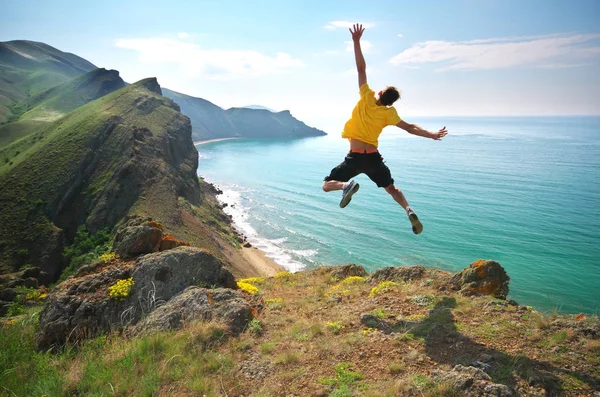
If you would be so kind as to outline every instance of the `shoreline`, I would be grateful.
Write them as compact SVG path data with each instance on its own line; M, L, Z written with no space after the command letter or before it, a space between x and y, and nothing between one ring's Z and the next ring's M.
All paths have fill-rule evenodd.
M228 138L219 138L206 140L193 142L193 145L196 146L216 142L230 140L239 139L241 138L235 137L230 137Z
M271 258L267 256L265 252L253 246L249 247L242 247L241 250L242 255L258 274L263 277L272 277L281 272L288 271L285 267L277 263Z

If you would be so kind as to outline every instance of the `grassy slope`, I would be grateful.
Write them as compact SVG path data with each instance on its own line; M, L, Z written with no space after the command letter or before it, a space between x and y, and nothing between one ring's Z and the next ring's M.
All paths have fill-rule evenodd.
M19 108L22 113L19 120L0 125L0 167L9 162L15 157L17 152L22 152L30 146L32 139L23 139L47 129L49 123L58 119L73 110L100 97L123 87L124 83L116 71L108 71L104 69L96 69L83 75L74 78L31 97L21 102Z
M64 230L67 245L80 224L86 223L90 231L113 226L127 213L151 217L160 223L175 237L212 251L221 259L234 264L243 265L236 236L207 184L198 185L196 175L197 153L192 144L189 120L178 112L176 106L170 100L147 90L142 81L112 93L75 110L40 132L19 141L20 154L16 154L16 144L12 144L9 163L0 163L0 202L4 206L0 218L0 273L12 271L26 264L38 264L40 259L50 254L48 250Z
M116 133L107 135L107 127L114 126L113 118L118 117L118 124L135 125L140 128L147 128L158 136L165 133L164 126L182 116L176 111L166 106L160 107L144 117L139 117L138 109L134 104L137 98L149 94L142 86L132 85L82 107L56 122L51 127L31 138L32 142L17 156L12 159L13 165L6 164L0 170L0 202L3 206L0 222L0 245L4 254L0 260L6 272L7 265L14 267L26 264L22 262L36 257L21 250L33 249L34 243L56 229L47 215L52 212L51 205L69 188L68 184L80 173L82 164L101 145L100 158L95 174L87 175L89 192L93 192L97 184L106 182L107 173L114 169L113 161L126 161L121 157L125 142L131 140L131 131L126 128L115 128Z
M27 99L22 105L28 110L21 116L20 120L43 120L47 119L54 120L75 109L98 98L125 86L124 82L119 76L118 71L99 68L69 80L57 86L53 87Z
M46 44L37 42L18 40L19 41L0 42L0 92L0 124L7 121L19 113L19 109L12 109L13 105L31 96L64 82L69 79L97 68L94 65L75 55L60 51Z
M555 395L578 396L592 395L600 379L600 340L574 330L574 325L598 326L599 318L593 317L577 321L574 317L542 314L523 307L510 306L489 297L469 298L438 290L447 274L431 270L423 280L392 286L389 290L372 295L373 284L362 282L350 283L333 280L327 271L319 270L284 274L254 283L259 289L258 299L265 306L246 332L237 338L229 337L218 323L195 323L178 332L162 333L130 340L114 335L94 339L77 348L70 348L58 355L34 352L33 341L37 308L0 328L0 358L6 369L0 376L0 382L10 395L45 395L196 396L283 396L396 396L400 395L441 396L460 395L448 384L438 382L431 376L434 370L448 370L456 364L468 364L486 354L493 357L489 373L494 382L516 388L525 396ZM370 313L389 322L404 318L409 325L394 330L394 334L384 334L360 323L362 313Z

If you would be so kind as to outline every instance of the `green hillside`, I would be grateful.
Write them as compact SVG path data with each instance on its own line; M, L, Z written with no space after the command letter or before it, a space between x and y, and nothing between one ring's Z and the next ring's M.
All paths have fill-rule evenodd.
M163 97L155 79L146 79L112 93L75 110L31 137L32 142L0 169L0 255L1 272L11 271L28 264L37 265L56 277L62 263L61 253L64 245L72 239L78 227L84 223L91 233L113 226L135 206L139 213L167 219L165 225L178 221L180 198L192 205L199 205L200 193L196 173L198 155L191 142L191 131L189 120L180 113L176 104ZM151 196L157 205L149 205L152 210L144 211L144 201Z
M11 159L16 151L21 151L30 144L29 140L22 140L10 148L5 147L11 143L43 129L47 123L56 120L71 111L91 101L123 87L125 84L116 70L95 69L35 95L27 98L17 105L13 105L14 117L20 116L18 120L0 125L0 159Z
M189 96L167 89L163 89L163 95L175 101L181 108L182 113L190 118L192 126L192 136L194 141L230 137L238 137L239 133L223 109L206 100Z
M0 42L0 124L10 120L14 116L11 107L15 104L74 77L97 68L93 64L73 54L63 52L46 44L32 41L17 40L17 41Z

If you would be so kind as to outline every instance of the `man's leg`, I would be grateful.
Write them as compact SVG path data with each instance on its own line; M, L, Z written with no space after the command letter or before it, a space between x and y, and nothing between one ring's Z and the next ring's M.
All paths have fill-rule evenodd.
M346 182L338 181L334 180L330 180L328 181L324 181L323 186L323 190L326 192L334 191L343 189Z
M352 197L359 189L359 184L351 180L349 180L361 172L353 156L350 154L346 156L344 161L332 170L329 176L325 177L324 182L322 187L325 192L343 190L343 194L340 203L340 207L343 208L348 205Z
M420 221L415 213L410 207L406 199L401 190L397 188L393 183L385 188L386 192L390 194L396 202L402 206L405 210L411 223L413 232L416 234L422 233L423 227Z
M409 206L409 205L406 199L401 190L397 188L393 183L385 188L386 192L390 194L395 201L399 204L406 210Z

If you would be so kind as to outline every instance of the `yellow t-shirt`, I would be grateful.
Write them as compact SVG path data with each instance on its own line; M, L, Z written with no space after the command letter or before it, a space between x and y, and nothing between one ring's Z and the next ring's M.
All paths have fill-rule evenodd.
M347 122L342 133L342 138L355 139L378 147L378 138L384 127L391 125L395 125L401 121L394 107L378 106L375 99L374 92L370 88L366 82L360 88L360 99L353 110L351 118Z

